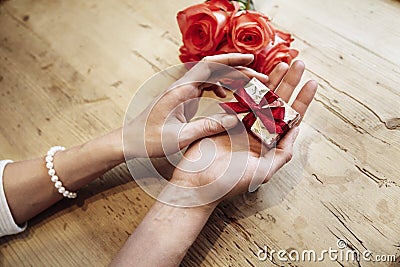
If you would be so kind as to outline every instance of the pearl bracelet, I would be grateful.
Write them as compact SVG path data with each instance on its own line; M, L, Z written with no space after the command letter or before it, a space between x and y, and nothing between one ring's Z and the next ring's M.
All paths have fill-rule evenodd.
M51 177L51 181L53 182L55 187L58 191L62 195L67 198L71 198L72 199L77 197L77 193L68 191L63 185L58 176L57 176L55 171L53 162L54 156L58 151L64 151L66 147L59 146L55 146L50 148L45 157L46 167L48 169L48 173Z

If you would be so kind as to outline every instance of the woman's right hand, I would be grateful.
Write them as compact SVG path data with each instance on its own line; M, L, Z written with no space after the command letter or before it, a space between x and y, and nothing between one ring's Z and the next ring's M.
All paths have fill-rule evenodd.
M244 77L248 79L255 77L262 81L267 81L269 77L244 67L253 61L254 56L250 54L241 54L233 53L206 57L186 73L182 78L177 81L154 101L140 114L124 127L124 146L125 158L146 157L161 157L177 152L198 139L220 133L235 126L238 122L236 116L227 114L217 114L194 121L190 121L197 110L199 100L204 89L211 86L218 97L227 97L225 92L220 86L212 85L218 80L213 80L216 76L224 78L234 75ZM226 72L232 72L226 76Z

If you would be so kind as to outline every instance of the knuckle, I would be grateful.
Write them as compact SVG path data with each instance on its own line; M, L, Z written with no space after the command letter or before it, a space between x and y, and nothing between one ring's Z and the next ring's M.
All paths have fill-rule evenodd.
M209 60L213 57L209 56L204 56L206 57L203 57L202 61L206 61L204 62L211 61Z
M219 124L213 120L209 119L205 119L203 123L203 131L207 134L212 134L216 132L218 130Z
M179 102L183 102L189 98L191 98L195 93L195 88L190 84L184 84L186 85L181 85L169 91L169 97L170 97L179 101Z
M285 70L289 69L289 65L287 63L283 62L279 63L277 66L277 70L280 71L287 71Z

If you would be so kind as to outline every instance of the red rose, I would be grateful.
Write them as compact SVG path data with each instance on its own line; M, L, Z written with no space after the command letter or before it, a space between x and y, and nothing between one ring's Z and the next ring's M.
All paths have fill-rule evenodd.
M270 23L268 17L258 12L254 11L246 10L248 11L241 11L237 13L232 17L230 25L231 39L232 45L236 48L238 52L245 53L251 53L256 54L262 51L269 43L274 41L275 33L274 29Z
M227 0L211 0L204 3L192 6L178 13L177 18L187 55L194 55L201 57L214 54L218 45L219 45L226 35L230 14L236 10L236 6ZM183 57L184 61L186 58L184 55Z
M258 54L255 55L255 59L253 63L250 67L254 69L259 72L269 75L272 70L281 62L284 62L290 65L293 59L298 56L298 51L290 48L290 44L293 40L289 34L276 30L276 35L274 43L269 45Z
M202 58L201 56L197 55L190 54L185 46L183 46L179 49L180 53L179 57L182 62L197 62L201 60Z
M229 40L224 40L218 47L215 53L216 54L236 53L238 53L237 49L233 46L232 42L228 41Z

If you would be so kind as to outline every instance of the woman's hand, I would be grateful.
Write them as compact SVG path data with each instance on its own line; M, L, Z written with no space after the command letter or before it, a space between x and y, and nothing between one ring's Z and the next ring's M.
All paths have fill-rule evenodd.
M296 126L285 135L275 148L268 151L250 134L244 132L245 139L237 137L241 134L232 130L225 133L198 141L191 145L185 154L184 158L175 170L171 182L188 187L194 187L203 188L208 185L207 194L197 195L198 201L205 204L245 192L256 190L261 184L266 182L285 164L292 158L292 149L299 130ZM283 100L287 102L300 81L305 68L303 62L297 61L290 68L284 63L279 64L270 75L269 80L266 84L270 89L275 91ZM317 83L309 80L302 88L291 106L303 117L317 90ZM204 166L203 170L199 170L198 166ZM214 187L209 187L212 183Z
M222 199L247 191L251 184L255 186L267 181L271 176L291 158L293 144L299 130L295 127L281 140L276 148L265 153L259 141L244 132L247 142L234 136L242 134L236 132L224 133L198 141L191 145L185 153L185 157L175 171L172 180L175 185L171 184L165 187L158 200L112 262L111 266L178 266L184 256L207 221L213 210ZM287 64L281 64L271 73L270 78L266 85L280 95L287 102L298 84L304 70L304 64L298 61L288 70ZM303 116L312 100L317 88L317 82L309 81L301 90L292 106ZM201 207L190 207L182 205L169 205L179 198L190 202L194 197L204 201ZM214 189L194 191L189 189L203 187L215 182ZM173 193L182 192L176 185L188 187L182 195ZM221 197L214 201L210 201L214 195L219 192ZM195 194L201 191L205 194ZM234 185L227 187L226 184ZM203 169L204 165L208 166Z
M204 89L211 88L220 97L226 97L226 93L217 83L219 79L228 77L241 78L255 77L265 82L269 79L266 76L244 67L253 61L254 56L250 54L225 54L207 57L197 64L152 103L143 112L124 127L124 151L126 159L138 157L159 157L175 153L198 139L220 133L235 126L238 121L236 116L225 114L217 114L213 116L193 121L190 121L197 110L199 99Z

